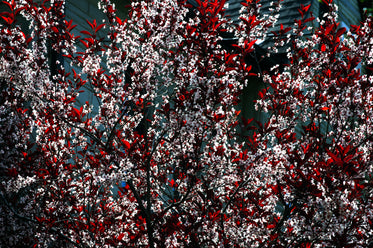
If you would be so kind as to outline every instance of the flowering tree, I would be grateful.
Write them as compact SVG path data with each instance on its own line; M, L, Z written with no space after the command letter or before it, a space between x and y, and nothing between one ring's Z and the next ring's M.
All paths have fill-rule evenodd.
M115 6L107 0L99 0L99 6L106 15L106 21L89 20L90 30L82 31L80 37L73 33L73 21L64 19L64 1L45 1L41 3L19 1L2 1L7 10L1 13L0 36L0 77L1 87L0 110L0 168L1 172L0 241L10 247L36 246L65 247L137 246L154 247L369 247L373 240L373 191L372 187L373 155L373 78L362 73L373 58L373 19L368 17L358 26L351 26L349 31L339 27L336 15L337 11L330 1L325 1L330 10L321 21L306 17L309 6L300 6L301 17L293 28L281 26L274 39L276 46L288 43L288 63L257 74L253 73L246 57L256 57L254 46L257 39L263 39L269 29L276 21L276 13L281 6L278 1L270 17L261 15L259 3L249 0L243 1L241 24L234 25L224 14L224 1L199 1L196 8L183 1L133 1L128 19L124 20L115 15ZM261 77L265 85L256 102L256 107L268 117L263 123L241 117L238 107L240 94L252 77ZM222 46L223 33L237 36L238 42L231 47ZM21 17L27 20L30 32L26 32L16 21ZM81 103L88 91L94 100ZM60 55L63 59L53 59L51 55Z

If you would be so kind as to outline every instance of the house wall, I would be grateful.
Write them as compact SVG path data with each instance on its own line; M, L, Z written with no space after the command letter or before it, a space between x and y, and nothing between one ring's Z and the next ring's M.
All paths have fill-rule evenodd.
M339 21L345 23L349 27L352 23L353 25L357 25L359 24L361 20L361 16L359 8L359 5L357 0L335 0L335 4L339 5L338 6Z

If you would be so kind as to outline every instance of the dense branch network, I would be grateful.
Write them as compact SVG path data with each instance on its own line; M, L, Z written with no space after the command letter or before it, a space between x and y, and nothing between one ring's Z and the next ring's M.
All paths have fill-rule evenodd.
M87 20L90 29L76 33L74 21L64 19L64 1L2 1L0 29L0 178L0 243L10 246L103 247L131 246L142 247L370 247L373 241L373 177L373 79L369 71L373 56L373 21L369 16L358 26L352 25L348 31L337 22L337 10L331 1L324 1L328 10L322 20L315 19L309 12L310 6L299 6L300 17L291 28L280 25L280 30L274 31L282 1L275 2L270 14L263 14L259 1L243 1L239 22L234 22L225 15L224 1L174 1L170 0L148 1L140 0L132 1L127 19L120 18L110 0L100 0L98 6L105 15L105 20ZM241 96L252 80L264 84L254 104L263 117L261 121L248 118L240 111ZM261 68L262 57L257 53L256 41L272 38L276 46L267 50L268 54L278 49L287 50L287 62L270 68ZM223 43L223 36L235 37L230 46ZM30 27L26 31L19 23L21 17Z

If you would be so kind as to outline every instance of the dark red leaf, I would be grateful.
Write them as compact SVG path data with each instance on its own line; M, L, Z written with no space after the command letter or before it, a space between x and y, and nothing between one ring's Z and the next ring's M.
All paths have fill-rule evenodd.
M95 30L95 32L97 32L106 25L103 23L104 24L100 24Z
M126 149L130 149L131 146L129 142L125 140L122 140L122 142Z
M85 30L81 31L80 32L80 33L85 34L89 36L91 36L93 35L89 32Z
M120 241L122 240L125 235L123 234L125 233L122 233L118 235L117 239Z
M59 30L54 26L50 29L53 29L51 30L57 34L59 33Z
M343 27L339 29L338 30L336 34L336 37L339 37L346 32L346 28L344 27Z
M324 52L326 51L326 46L327 45L323 44L321 46L321 51Z
M89 47L88 43L83 40L79 40L82 44L83 42L83 44L86 48L90 48Z
M95 23L95 19L93 23L92 23L87 20L86 21L93 30L94 30L96 25L94 25Z

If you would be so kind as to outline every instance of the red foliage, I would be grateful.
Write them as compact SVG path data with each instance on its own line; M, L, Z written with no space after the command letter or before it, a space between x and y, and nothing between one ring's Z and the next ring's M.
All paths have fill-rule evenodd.
M86 21L90 28L76 35L74 21L65 19L62 1L1 1L5 7L0 24L0 169L2 182L0 188L0 242L10 247L35 246L115 247L119 246L178 247L369 247L373 238L372 186L373 156L373 79L363 73L366 65L372 64L373 22L371 17L347 30L338 23L331 1L325 1L330 11L319 25L308 15L310 6L300 6L295 28L281 25L278 31L268 31L275 20L276 10L267 18L261 14L257 1L244 1L239 24L235 24L225 16L224 1L197 1L195 8L184 1L132 1L128 19L120 19L109 1L102 0L99 5L106 16L105 24L98 20ZM272 32L275 45L268 53L284 46L288 51L288 63L268 70L261 68L256 53L256 42ZM262 122L246 116L239 110L240 96L255 75L266 85L259 93L255 105L263 114ZM16 23L20 16L26 17L32 31L28 33ZM235 44L227 48L222 40L223 35L237 36Z

